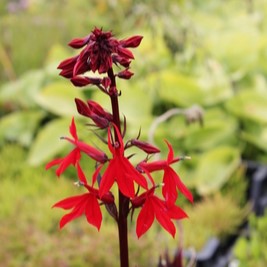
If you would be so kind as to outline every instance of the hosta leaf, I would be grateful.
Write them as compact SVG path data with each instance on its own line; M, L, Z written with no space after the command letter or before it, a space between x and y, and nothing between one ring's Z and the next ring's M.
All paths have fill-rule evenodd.
M223 146L214 149L202 155L200 160L198 163L196 170L194 174L196 182L196 190L202 195L206 195L218 191L225 183L236 169L240 162L240 158L239 151L231 147Z
M267 111L267 93L263 92L253 91L243 91L231 99L226 103L226 107L229 111L235 115L244 119L247 119L252 120L259 123L267 123L267 115L266 117Z
M28 160L31 165L37 165L52 160L55 155L61 152L65 147L69 145L69 143L63 140L58 139L62 136L69 136L68 130L70 122L69 118L67 119L60 119L54 120L48 123L45 127L40 130L35 140L30 149L29 154Z
M1 87L0 94L0 104L8 103L12 103L20 107L22 107L27 108L37 106L34 102L34 96L37 94L41 87L44 82L45 76L45 72L38 70L34 70L36 71L30 71L25 74L19 79L13 82L10 82L5 84Z
M254 131L253 133L249 132L242 132L241 136L242 138L243 139L253 145L266 152L267 152L267 127L265 126L266 127L262 127L256 132Z
M35 97L36 101L40 106L54 114L62 116L70 116L76 114L77 114L76 107L74 100L75 97L79 98L83 98L83 94L78 90L73 87L69 82L55 82L42 89L38 95Z
M5 139L11 141L15 141L19 142L22 146L29 146L31 143L36 130L45 112L39 111L18 111L5 116L1 118L0 123L0 143L3 143Z

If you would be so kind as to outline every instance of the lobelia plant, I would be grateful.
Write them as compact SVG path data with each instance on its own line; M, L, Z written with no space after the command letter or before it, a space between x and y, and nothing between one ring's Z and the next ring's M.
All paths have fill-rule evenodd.
M126 117L121 121L119 109L119 97L121 93L116 84L116 78L129 79L134 75L129 69L131 61L135 58L129 48L135 48L139 46L143 36L134 36L121 40L116 39L111 32L106 32L96 27L87 37L74 39L68 44L73 48L78 49L83 48L78 55L67 59L61 62L58 67L61 71L60 75L70 80L74 86L80 87L90 85L95 86L110 98L112 110L111 114L98 103L91 100L84 101L80 99L75 99L77 109L80 114L92 120L91 126L107 131L107 138L99 137L107 146L106 153L80 140L77 134L74 117L72 120L69 129L71 137L64 137L60 138L72 143L73 149L64 157L53 160L46 165L46 169L57 165L56 173L58 177L72 164L77 170L78 181L74 184L85 187L86 193L66 198L58 202L53 207L72 210L60 219L60 228L64 227L69 222L85 214L87 222L100 230L102 219L101 207L105 206L106 210L116 221L118 229L120 256L120 267L129 267L128 242L128 227L127 223L129 214L133 219L133 212L140 208L136 223L136 233L139 238L150 228L156 218L160 225L174 237L176 232L173 220L179 220L188 216L176 203L180 191L189 201L193 203L193 196L170 165L188 157L175 157L172 146L169 142L165 141L169 151L166 160L151 160L151 155L161 152L158 148L144 141L139 140L139 136L125 142L123 141L126 131ZM86 155L92 160L96 162L95 169L90 178L86 177L80 163L82 155ZM130 162L133 155L127 155L126 150L132 146L136 147L148 155L136 165ZM152 172L164 171L161 183L155 183ZM91 77L84 74L91 72L98 73L98 78L95 74ZM118 189L118 197L114 196L114 186Z

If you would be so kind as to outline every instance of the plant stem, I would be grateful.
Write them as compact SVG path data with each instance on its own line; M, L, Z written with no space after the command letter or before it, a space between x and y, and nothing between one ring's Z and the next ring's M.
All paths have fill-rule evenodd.
M126 197L119 191L118 193L119 195L119 204L118 228L119 239L120 259L120 267L129 267L129 263L128 240L128 231L127 218L129 210L129 199ZM119 111L118 94L116 84L115 76L112 69L108 70L108 75L111 80L110 91L111 106L112 106L113 121L119 130L121 134L120 119ZM118 139L115 132L115 139L118 140Z

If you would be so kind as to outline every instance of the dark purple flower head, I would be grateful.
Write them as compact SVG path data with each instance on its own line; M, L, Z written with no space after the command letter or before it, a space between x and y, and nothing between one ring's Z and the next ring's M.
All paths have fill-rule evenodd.
M142 36L133 36L127 39L119 40L114 37L110 31L105 32L98 28L95 28L89 35L83 38L74 38L68 45L75 49L83 48L79 55L68 59L61 62L58 68L62 70L59 74L67 78L71 78L74 85L79 86L83 86L94 83L91 78L82 79L82 77L76 78L77 75L81 75L88 71L97 72L100 74L107 73L111 69L113 64L119 65L128 70L121 70L118 76L120 78L129 79L133 74L128 69L130 65L131 61L134 57L132 53L128 48L133 48L138 47L142 39Z

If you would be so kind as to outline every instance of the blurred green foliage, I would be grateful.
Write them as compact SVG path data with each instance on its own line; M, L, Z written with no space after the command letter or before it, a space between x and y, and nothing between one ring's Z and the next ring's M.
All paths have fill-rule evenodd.
M257 217L254 215L250 215L249 222L248 236L244 236L240 238L235 245L234 250L234 254L240 265L246 267L262 267L266 266L267 262L267 257L266 253L267 245L267 237L266 233L267 225L267 218L266 214L261 217Z

